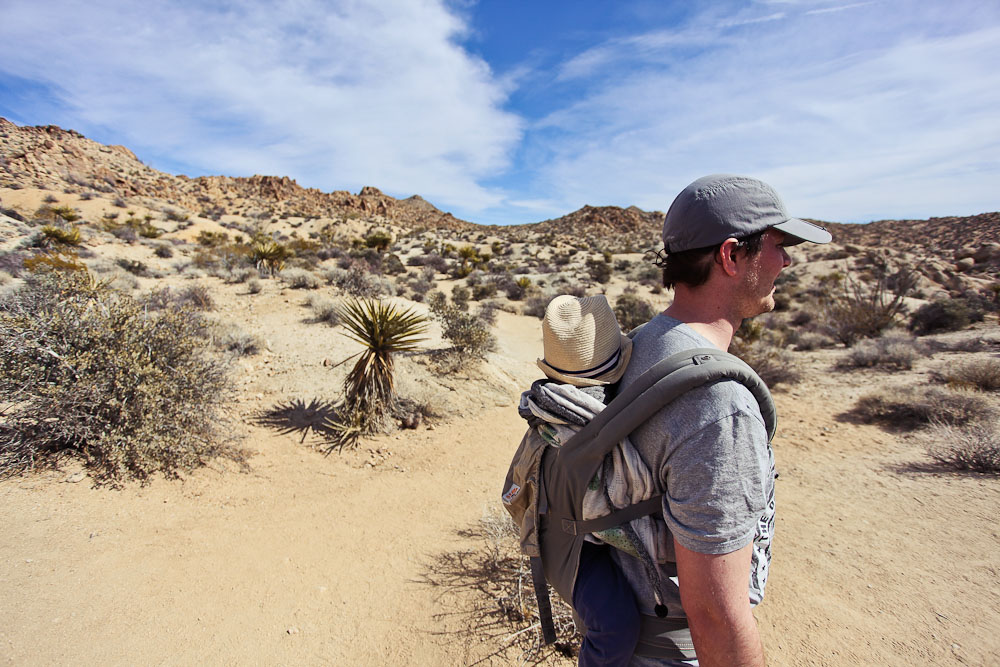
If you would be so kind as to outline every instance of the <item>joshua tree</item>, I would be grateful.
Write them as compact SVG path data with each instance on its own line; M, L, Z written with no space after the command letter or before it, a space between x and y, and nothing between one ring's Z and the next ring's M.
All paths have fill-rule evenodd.
M345 380L341 419L335 426L338 436L331 449L355 444L359 435L384 429L386 416L394 405L396 397L393 376L393 353L415 349L427 327L426 318L410 309L399 309L394 305L377 300L351 299L339 310L340 318L347 331L345 335L362 344L365 348Z

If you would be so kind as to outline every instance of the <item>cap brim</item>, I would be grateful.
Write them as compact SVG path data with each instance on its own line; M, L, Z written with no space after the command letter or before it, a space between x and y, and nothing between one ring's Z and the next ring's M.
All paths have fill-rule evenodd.
M785 245L796 245L803 242L810 242L820 244L824 244L832 241L832 235L824 228L804 220L793 218L773 226L774 228L784 232L787 236L792 238L785 241Z

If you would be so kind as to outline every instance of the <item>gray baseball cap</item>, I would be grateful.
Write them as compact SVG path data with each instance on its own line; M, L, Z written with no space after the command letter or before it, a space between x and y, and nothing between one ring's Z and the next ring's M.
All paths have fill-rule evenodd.
M666 252L671 253L717 245L731 237L740 238L773 227L787 234L785 245L793 245L807 241L815 243L827 243L833 238L825 228L790 216L776 191L764 182L750 177L725 174L716 174L703 177L690 184L675 198L665 217L662 236Z

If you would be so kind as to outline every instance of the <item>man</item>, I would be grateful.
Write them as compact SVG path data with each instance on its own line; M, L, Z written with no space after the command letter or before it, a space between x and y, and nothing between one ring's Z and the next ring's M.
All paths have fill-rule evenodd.
M668 617L686 618L698 661L674 662L634 655L631 664L763 665L763 649L751 610L762 598L767 575L774 522L774 459L757 402L743 384L725 380L694 388L658 412L632 434L632 440L664 491L663 517L671 533L674 558L659 567L662 581L669 581L665 597ZM665 286L674 288L673 304L640 329L633 340L632 359L620 383L623 389L655 363L686 348L715 347L725 352L742 320L773 310L776 277L791 261L784 247L807 241L824 244L832 238L825 229L789 216L775 190L757 179L728 175L713 175L699 179L683 190L672 203L663 225L664 257L660 260ZM615 549L614 556L634 591L643 614L653 616L653 596L641 562Z

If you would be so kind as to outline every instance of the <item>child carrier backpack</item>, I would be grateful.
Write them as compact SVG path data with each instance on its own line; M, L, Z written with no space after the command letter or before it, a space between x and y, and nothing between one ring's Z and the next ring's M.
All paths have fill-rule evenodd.
M589 485L611 449L650 417L685 392L701 385L723 379L737 380L750 390L760 407L769 440L775 435L776 411L768 388L750 366L736 357L709 347L682 351L652 366L617 396L581 430L558 447L549 445L533 428L529 428L512 459L502 494L503 503L519 528L521 551L529 557L544 642L548 645L556 640L547 583L571 605L585 535L611 528L647 515L662 515L662 494L594 519L583 520L583 499ZM657 618L643 615L636 655L669 659L690 659L695 657L686 619Z

